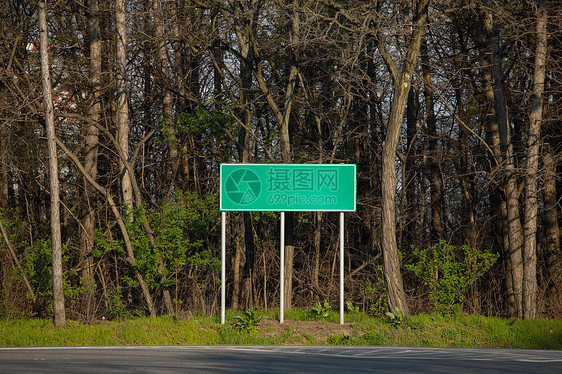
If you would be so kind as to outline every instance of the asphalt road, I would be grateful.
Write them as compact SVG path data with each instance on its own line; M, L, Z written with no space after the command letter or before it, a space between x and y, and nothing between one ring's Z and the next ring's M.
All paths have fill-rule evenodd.
M52 347L0 348L0 373L214 373L413 373L525 373L562 373L562 351L438 348L370 347L317 346L106 346L102 347Z

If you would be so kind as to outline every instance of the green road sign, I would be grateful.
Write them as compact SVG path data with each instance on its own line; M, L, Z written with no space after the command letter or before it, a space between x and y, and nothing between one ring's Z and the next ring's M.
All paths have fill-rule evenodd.
M356 210L356 165L330 164L220 164L220 211L320 211L347 212Z

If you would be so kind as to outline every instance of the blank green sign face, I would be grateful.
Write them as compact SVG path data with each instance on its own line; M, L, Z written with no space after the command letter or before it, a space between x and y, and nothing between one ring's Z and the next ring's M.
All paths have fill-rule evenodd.
M347 212L356 210L356 165L328 164L221 164L220 177L220 210L225 211L324 211Z

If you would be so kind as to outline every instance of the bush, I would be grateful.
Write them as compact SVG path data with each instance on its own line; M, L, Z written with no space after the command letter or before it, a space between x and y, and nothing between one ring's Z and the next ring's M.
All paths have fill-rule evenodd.
M414 248L413 252L414 260L405 266L406 270L410 270L423 279L425 285L430 288L429 296L437 311L444 314L456 314L461 310L467 288L471 286L490 269L500 255L492 253L488 250L478 251L464 244L460 249L443 241L438 243L425 249Z
M152 290L173 286L176 282L173 276L187 268L197 268L204 272L212 272L220 268L220 260L213 256L211 249L205 242L209 228L218 218L218 211L213 196L209 195L201 197L193 193L178 193L174 201L170 201L164 204L161 209L149 208L142 206L132 209L125 210L125 221L135 256L135 265L140 271ZM98 232L94 257L99 258L106 253L113 252L123 255L123 242L114 239L106 233ZM146 219L152 231L154 243L151 243L144 226ZM127 286L136 287L138 282L130 278L122 277Z

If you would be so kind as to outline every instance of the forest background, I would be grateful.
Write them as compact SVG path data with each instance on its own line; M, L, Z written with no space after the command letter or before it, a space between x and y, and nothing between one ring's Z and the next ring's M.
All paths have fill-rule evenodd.
M352 163L357 165L357 212L346 214L345 284L347 305L375 315L391 311L394 315L426 312L465 313L523 318L560 317L562 310L562 256L559 243L561 214L562 9L558 1L471 1L205 0L79 0L41 1L3 0L0 5L0 197L2 242L0 246L0 317L53 317L59 326L68 318L82 321L138 315L218 314L220 306L220 227L218 207L219 164L226 162ZM275 213L228 213L227 299L229 308L236 310L279 307L279 215ZM313 306L319 300L338 305L338 215L320 212L287 214L285 308Z

